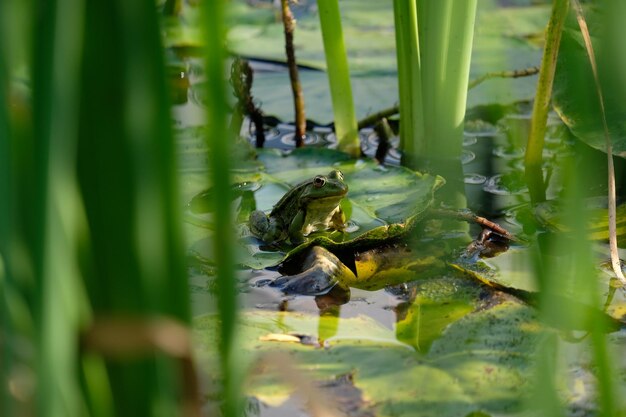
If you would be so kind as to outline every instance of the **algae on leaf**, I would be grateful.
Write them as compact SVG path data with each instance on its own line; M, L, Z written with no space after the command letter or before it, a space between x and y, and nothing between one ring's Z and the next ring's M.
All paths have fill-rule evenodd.
M288 356L299 365L296 370L306 378L315 381L328 381L350 372L354 383L377 416L463 416L476 411L509 415L521 411L521 405L526 396L531 378L531 359L536 341L542 331L535 319L533 310L515 301L504 301L494 306L470 313L449 325L433 343L428 354L421 354L409 346L398 341L394 332L368 317L341 318L339 322L331 322L337 318L325 316L316 317L301 313L257 311L242 314L240 348L247 352L252 367L257 358L269 352ZM266 403L279 403L290 397L295 387L289 386L270 368L257 369L254 368L247 394L261 399ZM325 339L323 349L308 345L262 340L266 334L305 334L314 337L335 332ZM215 316L204 316L196 320L196 334L201 346L208 346L215 320Z

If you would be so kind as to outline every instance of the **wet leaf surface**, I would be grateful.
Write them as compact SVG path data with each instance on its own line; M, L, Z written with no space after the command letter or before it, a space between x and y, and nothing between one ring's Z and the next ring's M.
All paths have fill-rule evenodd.
M243 314L241 348L245 355L261 355L265 352L280 352L289 356L299 364L297 372L312 380L329 381L347 373L353 373L354 387L361 390L376 416L419 416L464 415L476 411L496 412L505 415L519 411L526 395L529 381L533 346L541 332L532 309L514 300L503 300L486 309L479 309L471 302L473 312L459 315L432 340L430 350L420 353L411 346L398 342L398 334L406 335L406 324L397 325L395 330L385 328L368 317L342 318L339 322L336 317L324 316L316 317L294 312L255 312ZM253 374L247 393L269 403L278 404L287 399L294 388L285 386L272 369L266 368ZM323 348L259 340L261 336L271 333L288 334L296 330L319 336ZM197 336L209 345L210 328L216 324L214 316L204 316L196 321ZM453 297L455 292L449 289L443 292ZM432 317L426 312L424 319Z
M553 105L560 117L578 139L596 149L606 152L606 144L600 104L590 63L578 25L574 17L570 16L563 31L553 90ZM595 51L606 115L606 119L613 148L613 154L626 159L626 104L623 99L623 76L617 72L620 66L609 52L605 52L607 44L596 36L603 30L604 23L597 9L588 9L586 17Z
M350 241L378 228L403 222L411 218L417 219L434 202L434 192L444 183L441 177L417 173L401 167L382 167L370 160L353 160L343 153L328 149L305 148L292 151L288 155L276 149L260 150L257 159L265 167L264 171L250 171L246 176L256 184L247 192L242 192L235 202L240 229L240 241L239 264L257 269L275 265L282 260L288 248L265 248L262 242L250 236L247 226L241 224L246 223L250 212L255 209L269 211L292 186L320 174L325 175L333 169L342 170L350 191L341 204L351 226L346 233L335 232L330 235L331 243L336 240L346 246ZM189 224L211 229L211 213L195 214L190 212L187 217ZM191 212L195 207L201 209L210 205L211 190L200 193L190 199ZM372 232L367 235L368 239L382 241L402 231L384 228L383 233ZM192 245L191 250L206 258L210 258L210 247L207 241ZM320 243L328 233L318 233ZM316 237L309 238L308 247Z

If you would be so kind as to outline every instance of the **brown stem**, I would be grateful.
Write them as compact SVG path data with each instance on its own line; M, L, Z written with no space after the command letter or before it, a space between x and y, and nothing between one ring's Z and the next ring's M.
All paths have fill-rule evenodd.
M393 136L393 133L386 118L383 117L375 126L374 129L378 137L379 141L377 149L376 148L375 158L379 164L383 164L386 156L390 147L389 138Z
M529 68L507 71L503 71L493 72L487 73L469 82L468 86L468 90L473 88L480 84L488 79L495 78L518 78L522 77L531 76L539 73L539 67L534 66Z
M296 147L302 147L304 144L304 140L306 129L306 120L303 95L297 67L293 42L293 34L295 27L295 21L288 4L288 0L281 0L283 24L284 24L285 42L285 46L291 84L294 99L295 117L295 135Z
M451 218L479 224L480 226L491 230L511 241L520 241L520 239L496 223L475 214L469 211L460 211L444 209L434 209L430 211L433 216Z

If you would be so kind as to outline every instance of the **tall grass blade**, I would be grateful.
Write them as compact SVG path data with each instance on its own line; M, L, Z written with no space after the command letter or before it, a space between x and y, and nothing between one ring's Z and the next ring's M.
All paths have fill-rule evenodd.
M572 4L584 42L594 79L597 96L600 106L604 134L605 138L608 167L608 205L609 239L610 253L612 269L623 286L626 280L622 272L617 243L616 222L616 197L615 172L611 140L607 121L603 95L593 46L582 8L578 0L573 0ZM618 414L619 406L616 402L616 396L605 335L601 325L596 324L592 333L592 343L595 362L598 374L598 388L602 413L606 416L613 416ZM577 217L581 219L586 217Z
M569 0L554 0L546 34L544 49L539 75L536 94L533 108L529 136L525 156L525 173L532 203L545 202L545 186L543 177L542 164L543 160L542 155L546 130L547 117L550 107L551 96L562 30L569 6Z
M207 124L209 128L208 142L209 146L209 180L217 197L213 202L215 228L213 232L214 252L213 256L217 266L218 308L221 321L219 347L223 385L222 397L224 417L240 416L241 404L238 391L237 373L235 369L234 340L237 317L237 300L236 281L234 269L233 220L231 209L232 196L230 174L232 163L231 139L227 133L227 96L224 69L225 53L224 48L226 29L224 25L226 1L222 0L203 2L203 21L206 51L205 69L208 82L207 101Z
M5 65L6 59L6 54L3 48L3 44L0 44L0 330L0 379L2 383L0 390L0 415L15 415L15 402L9 390L9 384L16 361L13 343L17 333L9 309L9 294L15 291L10 288L14 285L9 256L9 251L12 244L12 225L14 218L13 202L15 197L11 184L13 180L13 168L11 158L11 136L9 124L8 94L7 89L8 83L7 70Z
M85 2L85 32L81 82L80 128L78 150L78 172L89 230L88 243L81 252L84 275L90 301L97 317L135 316L147 324L152 318L164 315L184 323L189 321L187 286L184 273L174 149L157 12L151 0L127 1L117 0L110 2ZM110 386L111 408L115 415L150 416L178 414L181 385L176 361L164 355L152 353L123 361L105 358L108 381L88 380L85 387ZM87 368L85 378L102 378L102 373Z
M338 149L356 157L360 156L360 146L353 100L347 56L344 41L338 0L317 0L322 34L334 116L335 132L338 143Z
M37 291L34 302L35 323L38 330L37 344L37 414L41 416L79 416L84 414L82 399L76 378L78 349L76 339L81 321L85 319L85 302L75 257L77 243L76 239L80 216L80 205L74 171L74 159L78 130L78 105L79 93L76 81L79 77L80 53L82 45L82 0L58 0L49 2L41 1L35 2L35 30L33 64L32 68L33 96L35 176L34 200L37 205L32 212L32 221L38 234L31 237L29 244L32 249Z
M622 285L626 285L626 279L622 272L618 251L616 225L616 198L615 171L613 159L612 145L607 121L603 95L597 67L595 55L588 28L584 16L582 8L578 0L573 0L573 6L582 35L592 71L599 102L606 147L608 170L608 211L610 252L612 268Z
M611 416L618 415L610 357L607 344L605 323L599 320L595 320L591 313L601 309L595 257L591 242L589 242L584 219L589 219L589 214L585 201L585 174L592 166L574 166L573 161L567 160L564 167L567 182L564 186L566 192L563 198L565 210L564 222L571 233L557 236L551 243L550 247L543 248L544 256L543 262L547 267L540 289L542 296L542 314L552 319L577 321L580 327L590 329L591 336L590 347L593 353L594 367L598 383L598 404L601 411L600 415ZM550 298L552 294L561 294L571 292L570 296L592 308L588 310L589 315L579 312L574 312L561 306ZM552 257L547 254L556 252L562 253L566 256Z
M424 136L417 145L423 158L436 160L460 157L465 113L470 61L477 2L473 0L460 2L449 0L434 2L417 0L418 25L420 42L422 95L423 102L428 104L423 107Z

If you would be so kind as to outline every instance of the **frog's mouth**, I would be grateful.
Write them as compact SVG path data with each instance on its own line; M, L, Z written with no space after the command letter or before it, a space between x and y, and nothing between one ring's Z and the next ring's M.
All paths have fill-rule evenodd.
M337 194L328 195L324 197L320 197L312 199L310 199L307 205L311 207L316 207L320 206L321 207L333 204L333 203L337 203L346 196L347 193L335 193Z

